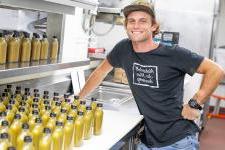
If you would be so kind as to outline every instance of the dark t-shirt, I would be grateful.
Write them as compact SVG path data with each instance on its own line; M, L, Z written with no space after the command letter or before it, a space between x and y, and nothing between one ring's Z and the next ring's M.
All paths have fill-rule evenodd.
M107 59L113 67L120 67L124 69L128 78L128 82L140 112L144 116L145 126L145 135L142 141L149 147L161 147L169 145L189 135L195 134L198 130L197 125L192 121L184 119L181 114L183 102L183 93L184 77L186 73L193 75L204 58L204 57L178 46L168 46L161 44L156 49L142 53L138 53L133 50L132 44L129 39L125 39L120 41L107 56Z

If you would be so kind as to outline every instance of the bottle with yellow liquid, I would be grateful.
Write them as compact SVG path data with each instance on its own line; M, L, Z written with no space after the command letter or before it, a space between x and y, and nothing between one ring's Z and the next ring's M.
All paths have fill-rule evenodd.
M4 92L2 94L2 99L1 97L2 103L6 106L7 106L9 102L8 94Z
M12 109L10 108L14 114L16 113L18 109L17 110L16 104L15 106L15 101L10 100L8 105L7 106L12 107ZM14 104L12 104L13 102ZM6 108L7 108L8 107L6 107Z
M36 103L32 103L32 104L29 111L32 112L34 110L38 110L38 104Z
M32 135L29 129L29 125L27 123L23 123L22 126L22 130L20 134L18 135L17 140L17 145L16 146L17 150L23 150L24 144L23 146L24 142L24 137L27 136L31 136L32 138Z
M12 85L11 84L7 84L7 88L6 89L4 89L8 91L6 92L9 100L11 97L12 94L13 96Z
M26 136L24 137L23 146L21 150L34 150L32 138L31 136Z
M33 138L33 140L34 150L38 150L39 142L41 136L43 131L42 121L41 118L36 118L35 121L35 125L32 131L31 131Z
M93 121L94 117L93 119L93 112L91 106L87 106L86 109L87 110L85 114L84 115L84 139L86 140L90 139L92 133Z
M7 120L3 120L1 123L0 130L0 134L3 133L8 133L9 129L9 124Z
M7 43L2 33L0 33L0 64L5 64L6 62L7 47Z
M67 120L65 125L64 128L64 134L63 138L64 136L63 142L64 140L64 150L70 150L72 146L72 141L74 129L74 118L71 116L67 116Z
M63 105L61 106L67 110L67 112L69 112L71 107L70 104L70 99L68 98L66 98L62 104Z
M58 117L58 121L63 122L61 123L65 124L67 116L67 110L65 109L61 109L60 112L61 112Z
M92 110L94 113L97 107L97 99L92 97L91 100L91 104Z
M1 99L0 106L0 112L4 112L6 109L6 108L2 100Z
M8 133L1 133L0 136L0 149L3 150L7 150L8 145L9 147L10 142L9 141L9 137Z
M17 149L13 146L9 146L8 145L7 150L15 150Z
M15 98L17 102L21 102L22 101L22 97L21 92L20 90L16 90L15 93Z
M54 131L56 122L56 114L52 112L51 111L50 116L48 123L47 122L46 127L51 129L51 131Z
M22 62L26 62L30 61L31 51L31 45L30 34L26 32L24 34L24 38L22 39L21 48L20 61Z
M100 135L101 133L103 118L103 107L102 109L103 105L102 103L97 103L97 107L95 111L94 118L94 135Z
M47 35L45 34L43 34L43 39L41 41L41 50L40 59L42 60L46 60L48 57L49 41L48 43Z
M8 114L4 111L2 112L0 112L0 124L1 124L3 120L7 120L5 119L7 115Z
M22 123L20 119L21 119L21 115L20 114L16 114L12 123L9 129L10 140L11 140L13 146L16 146L17 138L20 133L22 129Z
M19 113L21 116L21 122L24 123L28 122L28 118L26 114L25 109L24 107L20 107L19 109Z
M75 121L74 126L74 146L77 147L81 146L82 144L83 135L84 131L84 121L83 114L85 113L81 112L78 112L78 115Z
M11 124L14 118L15 113L14 113L12 109L12 105L7 105L6 108L6 114L7 114L5 118L8 122L11 126Z
M36 32L35 34L34 32L33 37L31 44L31 48L32 46L31 51L31 61L38 61L40 58L41 46L40 37Z
M47 126L46 125L49 119L51 111L51 107L49 106L45 106L45 111L41 117L42 118L43 126Z
M39 144L39 150L52 150L52 142L51 129L49 128L44 128L42 136L40 139Z
M56 105L54 109L53 108L53 112L57 115L58 118L61 108L61 103L60 102L56 102L55 105Z
M74 94L74 99L73 104L78 107L79 107L80 103L79 96L75 95Z
M38 118L39 118L39 114L38 110L34 110L36 109L32 110L31 115L30 113L28 117L29 119L28 123L31 131L32 131L35 125L35 119Z
M85 115L86 111L86 101L80 101L80 104L78 108L78 111L84 112Z
M71 108L68 114L68 115L74 117L74 120L76 118L77 114L77 105L76 107L73 103L71 106Z
M56 36L53 36L51 44L50 58L51 59L57 59L58 56L58 52L59 46L58 40Z
M14 62L18 62L19 58L20 46L20 42L18 32L15 32L13 36L14 37L10 39L8 43L7 50L7 62L11 63Z
M62 150L63 146L63 131L64 133L63 128L63 123L58 121L56 121L56 126L54 131L52 135L53 145L53 149L56 150Z

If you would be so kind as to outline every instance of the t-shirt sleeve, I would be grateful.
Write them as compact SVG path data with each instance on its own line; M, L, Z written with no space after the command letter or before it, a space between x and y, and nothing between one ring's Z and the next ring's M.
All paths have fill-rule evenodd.
M106 57L110 64L114 67L118 67L118 68L122 66L121 59L121 42L119 43L117 43L112 50L108 53L107 57Z
M175 57L176 61L175 61L177 64L180 70L181 69L183 72L187 73L192 76L197 70L204 58L203 56L199 55L196 53L184 48L177 46L175 50Z

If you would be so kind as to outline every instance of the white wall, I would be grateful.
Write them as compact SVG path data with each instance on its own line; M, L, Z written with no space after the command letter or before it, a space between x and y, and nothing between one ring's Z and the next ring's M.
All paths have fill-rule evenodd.
M225 44L225 0L220 0L221 2L221 10L219 23L219 27L218 32L217 41L216 43L217 47L224 46Z
M38 13L37 11L19 10L14 10L2 8L0 8L0 25L0 29L5 30L16 30L21 31L34 32L28 28L28 24L38 19ZM40 18L46 17L48 15L45 13L41 12L40 14Z
M65 24L64 39L63 48L62 61L77 61L87 59L87 54L88 38L88 34L84 33L84 32L82 29L83 13L83 9L79 8L76 8L75 13L74 15L66 15L65 18Z

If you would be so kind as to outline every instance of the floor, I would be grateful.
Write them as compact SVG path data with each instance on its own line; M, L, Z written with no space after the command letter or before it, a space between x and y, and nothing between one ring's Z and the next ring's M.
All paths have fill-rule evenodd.
M208 120L206 125L200 136L200 150L225 150L225 119L221 119L213 118L209 120Z

